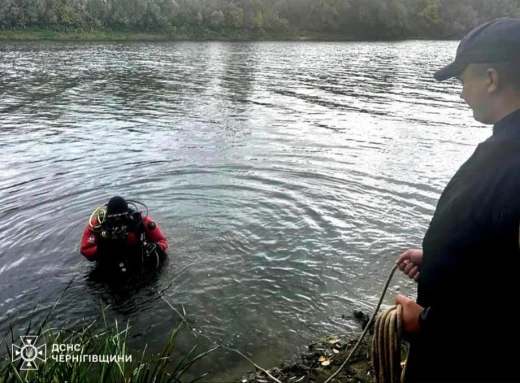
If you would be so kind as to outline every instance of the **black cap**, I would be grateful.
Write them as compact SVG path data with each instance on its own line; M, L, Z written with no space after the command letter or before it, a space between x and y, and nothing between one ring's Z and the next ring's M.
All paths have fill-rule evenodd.
M471 31L461 42L457 50L455 61L444 68L436 72L434 76L438 81L443 81L450 78L455 77L462 73L469 64L487 63L508 62L520 58L520 19L508 18L500 18L484 24Z
M125 199L119 196L115 196L110 199L107 205L107 214L109 215L125 213L128 211L128 205Z

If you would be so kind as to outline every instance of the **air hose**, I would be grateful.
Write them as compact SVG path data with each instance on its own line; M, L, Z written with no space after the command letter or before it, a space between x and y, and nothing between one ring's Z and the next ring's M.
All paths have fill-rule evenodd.
M91 229L98 230L100 229L106 218L106 209L102 206L98 206L92 213L89 219L89 225ZM93 221L94 221L95 218L97 222L97 225L94 225Z

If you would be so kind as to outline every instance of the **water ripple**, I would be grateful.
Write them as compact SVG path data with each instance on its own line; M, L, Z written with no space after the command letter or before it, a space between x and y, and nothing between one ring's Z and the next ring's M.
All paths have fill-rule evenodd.
M75 279L50 322L78 325L99 316L100 303L108 306L107 319L129 320L134 327L136 348L158 349L177 321L157 293L172 281L166 297L185 306L190 320L212 337L250 353L260 365L270 366L322 335L355 329L358 324L341 318L357 308L370 310L376 303L380 289L399 251L420 244L441 191L455 170L490 133L476 124L458 96L460 89L454 82L437 84L431 74L451 59L457 44L450 42L413 41L390 43L0 43L0 175L0 308L0 330L6 330L9 322L20 330L44 317L69 281ZM91 211L116 193L144 201L170 241L170 262L157 277L125 286L106 285L92 277L91 266L78 254L79 240ZM214 362L213 369L225 381L229 363L245 370L250 368L227 355L226 363ZM401 277L394 284L413 296L414 286Z

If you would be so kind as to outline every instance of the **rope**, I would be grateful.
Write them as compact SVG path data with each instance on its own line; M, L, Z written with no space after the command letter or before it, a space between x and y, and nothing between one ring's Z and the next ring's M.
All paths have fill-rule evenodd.
M376 383L399 383L401 380L401 346L402 324L402 306L398 305L390 308L378 316L375 325L372 347L372 359Z
M356 344L346 359L335 373L330 376L324 383L330 383L342 370L349 361L355 352L356 352L365 336L369 330L379 310L389 285L392 278L394 274L398 267L396 264L392 269L388 277L382 292L381 296L373 314ZM400 342L400 337L401 333L399 331L399 337L394 337L396 341ZM386 383L392 381L377 381L380 383ZM376 338L376 334L374 334L374 339ZM377 343L379 343L379 339L378 337ZM386 321L381 322L384 324ZM390 334L387 331L386 334ZM400 352L398 355L400 356Z

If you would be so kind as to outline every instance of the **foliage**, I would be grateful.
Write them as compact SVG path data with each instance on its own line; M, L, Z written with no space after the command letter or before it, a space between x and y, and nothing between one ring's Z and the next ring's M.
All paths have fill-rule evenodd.
M39 362L38 370L21 371L22 360L13 361L10 350L7 350L9 355L0 366L0 380L4 382L36 383L43 382L63 382L78 383L87 381L112 382L179 382L183 375L188 372L195 362L209 353L208 351L196 354L196 346L186 355L178 360L171 357L175 347L175 340L183 324L174 329L161 355L146 356L144 350L136 359L134 354L131 362L125 362L128 355L129 328L119 329L116 321L115 326L102 332L93 332L92 327L93 323L77 331L61 329L48 329L42 333L39 339L44 339L47 344L47 357L51 351L51 344L60 344L81 345L81 352L67 352L67 356L80 358L84 355L90 357L94 355L107 356L112 356L115 360L108 363L91 362L90 360L83 362L61 360L48 357L45 362Z
M0 30L41 29L58 31L91 32L118 31L123 32L141 32L167 34L173 37L229 36L231 30L238 36L253 36L284 34L290 35L321 34L331 33L346 38L458 38L478 24L501 16L520 17L520 3L516 0L293 0L0 0Z

